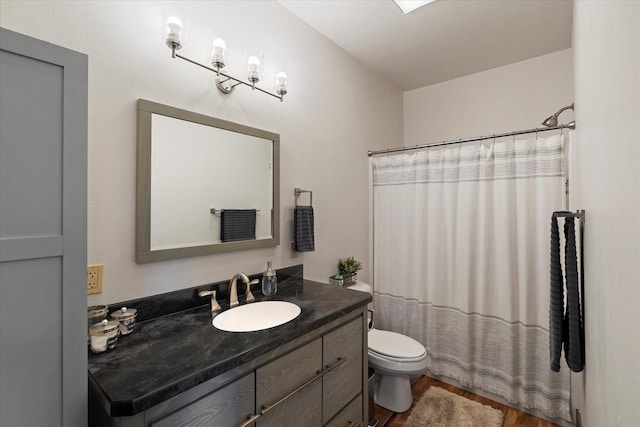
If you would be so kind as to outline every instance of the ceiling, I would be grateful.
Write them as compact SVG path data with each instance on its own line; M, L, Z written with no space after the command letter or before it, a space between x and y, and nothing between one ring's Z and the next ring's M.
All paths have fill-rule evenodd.
M282 5L368 67L385 76L403 90L410 90L509 64L571 47L573 0L438 0L404 16L391 0L279 0Z

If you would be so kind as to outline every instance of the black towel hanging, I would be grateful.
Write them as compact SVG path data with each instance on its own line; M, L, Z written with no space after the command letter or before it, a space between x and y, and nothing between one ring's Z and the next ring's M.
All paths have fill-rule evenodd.
M567 217L564 224L565 242L565 264L567 295L566 311L564 317L563 340L564 344L565 358L570 369L574 372L582 372L584 365L583 328L580 299L578 269L576 250L575 226L573 217Z
M223 209L221 212L221 235L220 237L222 242L226 242L246 240L255 240L256 236L256 209L250 209L244 210L238 209Z
M551 223L550 272L550 299L549 320L550 364L552 370L558 372L560 368L560 359L563 346L567 364L572 371L579 372L584 369L584 333L582 307L584 288L582 281L584 276L583 271L583 262L580 263L581 273L578 272L578 262L576 246L575 217L580 220L581 232L584 225L584 209L576 213L561 211L553 213ZM566 307L564 299L565 284L563 279L560 249L560 240L557 217L564 217L565 255L564 262L564 270L566 277ZM580 242L582 246L582 236Z
M550 273L550 294L549 327L550 359L550 367L555 372L560 372L560 361L562 349L563 333L564 290L560 253L560 242L557 217L553 214L551 221Z
M296 205L294 209L294 247L297 252L309 252L315 250L314 227L314 212L312 204L312 191L299 188L295 188L294 191ZM302 193L309 193L309 205L307 206L298 205L298 199Z

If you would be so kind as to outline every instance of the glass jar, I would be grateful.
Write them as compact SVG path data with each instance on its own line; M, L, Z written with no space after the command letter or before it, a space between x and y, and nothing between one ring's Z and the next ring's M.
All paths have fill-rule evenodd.
M115 321L110 321L105 319L100 322L93 325L89 328L89 332L91 340L91 350L95 353L100 353L115 348L119 334L119 323Z
M122 307L119 311L111 312L111 318L119 323L120 335L127 335L133 332L134 327L136 322L137 310L133 308Z

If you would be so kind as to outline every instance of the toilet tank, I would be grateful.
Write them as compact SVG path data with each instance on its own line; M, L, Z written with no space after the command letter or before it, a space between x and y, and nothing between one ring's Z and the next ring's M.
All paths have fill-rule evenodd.
M348 287L348 289L364 292L366 292L373 296L373 291L372 287L368 284L364 282L359 281L354 284ZM369 315L368 317L370 328L373 326L372 320L373 306L373 302L370 302L367 307L369 311Z
M348 289L364 292L366 292L373 296L373 291L372 287L368 284L364 282L359 281L354 284L347 288L350 288ZM373 302L370 302L367 307L369 311L373 311Z

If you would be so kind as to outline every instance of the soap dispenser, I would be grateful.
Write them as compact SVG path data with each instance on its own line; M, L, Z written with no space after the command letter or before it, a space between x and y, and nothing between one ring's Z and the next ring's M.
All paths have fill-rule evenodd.
M268 264L267 271L263 272L262 283L262 293L266 296L270 296L276 294L277 290L277 277L275 273L272 268L272 262L268 260Z

